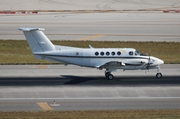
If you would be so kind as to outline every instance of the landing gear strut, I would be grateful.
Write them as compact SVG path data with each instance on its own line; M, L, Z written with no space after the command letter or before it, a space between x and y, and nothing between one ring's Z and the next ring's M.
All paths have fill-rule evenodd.
M106 79L107 77L109 80L113 80L114 78L114 76L109 72L105 72Z

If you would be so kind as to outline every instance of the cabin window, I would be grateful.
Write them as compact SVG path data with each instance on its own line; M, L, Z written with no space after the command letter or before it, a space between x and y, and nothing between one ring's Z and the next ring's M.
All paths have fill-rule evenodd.
M98 56L99 54L99 52L95 52L95 55Z
M76 55L79 55L79 52L76 52Z
M119 51L118 50L117 55L121 55L121 52Z
M99 53L103 56L104 54L104 52Z
M130 50L129 55L133 55L133 51L131 51Z
M111 54L108 52L106 52L106 55L109 56Z
M111 56L112 54L114 57L115 53L116 52L111 52Z

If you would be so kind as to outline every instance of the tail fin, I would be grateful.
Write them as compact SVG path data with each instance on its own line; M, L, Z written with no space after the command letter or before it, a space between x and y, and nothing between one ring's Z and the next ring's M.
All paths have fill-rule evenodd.
M20 31L24 31L23 32L27 40L31 50L33 53L36 52L40 52L51 51L55 50L55 47L51 42L42 31L42 30L46 30L45 29L39 28L19 28Z

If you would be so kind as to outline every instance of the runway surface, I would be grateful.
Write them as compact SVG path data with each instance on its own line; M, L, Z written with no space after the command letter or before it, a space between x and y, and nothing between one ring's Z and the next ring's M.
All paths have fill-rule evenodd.
M0 8L3 10L15 10L20 9L18 10L23 10L27 9L28 10L37 9L37 10L41 9L54 10L54 9L61 10L92 10L113 9L131 9L135 10L140 9L175 9L180 7L180 3L179 0L172 0L174 1L166 0L157 0L159 1L153 0L107 0L98 0L94 1L90 0L50 0L33 0L29 1L19 0L12 0L14 1L8 0L0 0Z
M104 76L104 71L100 71L96 69L87 68L83 68L75 66L49 65L45 66L31 65L0 65L0 111L17 111L48 110L105 110L128 109L179 109L180 105L179 100L180 102L180 64L170 65L166 64L162 66L161 71L163 75L162 79L155 79L156 70L150 70L149 72L139 71L126 71L124 72L120 70L114 73L115 79L111 81L106 79Z
M25 38L23 34L17 29L20 27L38 27L46 29L45 33L50 40L82 40L87 41L85 40L102 41L159 41L178 42L180 41L180 37L179 33L180 29L180 14L175 14L171 13L167 14L163 13L90 13L76 14L48 13L50 14L26 15L0 15L0 26L1 24L0 33L0 39L5 39L5 40L9 39L18 40L16 39L24 40Z
M133 1L126 0L120 1L108 0L110 1L103 0L93 1L87 0L73 1L55 0L51 1L47 0L34 0L29 2L22 0L18 0L10 1L0 0L1 4L0 5L1 10L34 10L38 9L51 10L51 9L58 10L89 10L101 10L105 9L114 10L142 10L142 11L117 13L49 13L27 14L14 14L6 15L0 14L0 39L11 39L16 40L18 39L23 40L25 39L22 33L16 29L20 27L41 27L46 29L45 32L49 39L54 40L85 40L104 41L108 40L119 41L168 41L178 42L180 41L180 37L179 33L180 29L180 13L170 13L156 12L152 10L155 10L171 9L178 10L180 5L178 0L169 1L169 0L158 1L146 0L141 1L137 0L131 0ZM144 9L151 11L143 11Z

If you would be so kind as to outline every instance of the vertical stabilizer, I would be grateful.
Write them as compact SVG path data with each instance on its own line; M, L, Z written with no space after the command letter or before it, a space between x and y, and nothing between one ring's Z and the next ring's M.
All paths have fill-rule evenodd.
M33 53L36 52L40 52L51 51L55 50L55 48L53 44L51 42L42 31L43 30L45 29L39 28L19 28L20 31L24 31L23 32L27 40L31 50Z

